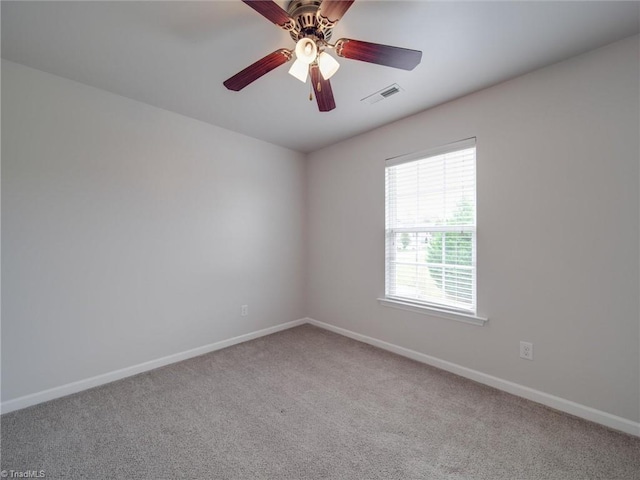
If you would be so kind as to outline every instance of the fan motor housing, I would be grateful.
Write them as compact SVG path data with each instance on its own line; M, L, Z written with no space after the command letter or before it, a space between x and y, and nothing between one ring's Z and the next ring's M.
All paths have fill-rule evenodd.
M290 32L292 39L297 42L300 39L306 37L314 37L320 40L328 41L331 37L333 25L320 21L317 15L317 12L323 0L291 0L287 6L287 12L291 18L296 22L297 29Z

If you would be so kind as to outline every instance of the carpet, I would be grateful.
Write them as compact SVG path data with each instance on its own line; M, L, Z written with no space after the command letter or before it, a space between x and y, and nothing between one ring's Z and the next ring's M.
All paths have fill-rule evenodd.
M304 325L65 397L1 416L1 470L44 472L45 478L124 479L503 479L640 479L640 438L621 433L310 325Z

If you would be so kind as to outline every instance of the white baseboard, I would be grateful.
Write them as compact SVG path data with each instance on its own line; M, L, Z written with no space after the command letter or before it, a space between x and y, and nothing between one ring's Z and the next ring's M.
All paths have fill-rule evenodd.
M85 379L13 399L0 403L0 413L7 413L95 387L154 369L241 343L307 323L308 319L303 318L235 337L157 359Z
M353 339L369 344L400 355L441 369L498 389L517 396L522 397L558 410L623 432L640 437L640 423L636 422L568 400L478 371L377 339L360 334L346 329L308 318L307 322L316 326Z
M267 335L308 323L333 332L383 349L441 369L498 389L602 425L633 435L640 437L640 423L636 422L506 380L450 362L342 328L310 318L303 318L200 347L78 381L3 402L0 406L0 412L7 413L85 390L141 373Z

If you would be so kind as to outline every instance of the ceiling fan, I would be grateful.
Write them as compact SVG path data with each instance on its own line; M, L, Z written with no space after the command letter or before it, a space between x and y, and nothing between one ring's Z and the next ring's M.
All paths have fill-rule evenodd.
M286 11L272 0L241 0L247 5L281 28L289 32L296 45L294 50L282 48L269 54L223 82L224 86L233 91L239 91L265 74L291 60L295 52L296 59L288 72L304 83L310 75L319 110L323 112L333 110L335 103L329 79L339 68L339 63L325 50L334 49L337 56L411 71L420 63L422 55L420 51L344 38L338 40L333 44L329 43L333 29L355 0L289 0Z

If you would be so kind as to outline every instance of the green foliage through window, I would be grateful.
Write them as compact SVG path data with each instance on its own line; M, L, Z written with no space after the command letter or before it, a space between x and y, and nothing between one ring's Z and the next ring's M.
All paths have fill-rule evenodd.
M471 232L433 232L428 238L426 261L429 265L429 271L437 286L443 290L447 296L472 302L471 281L471 269L459 267L471 267L473 258L473 236ZM463 199L458 205L452 217L446 220L445 225L464 225L473 224L474 218L474 207L467 199Z
M405 251L409 245L412 242L408 233L404 232L401 236L401 241L402 247Z

